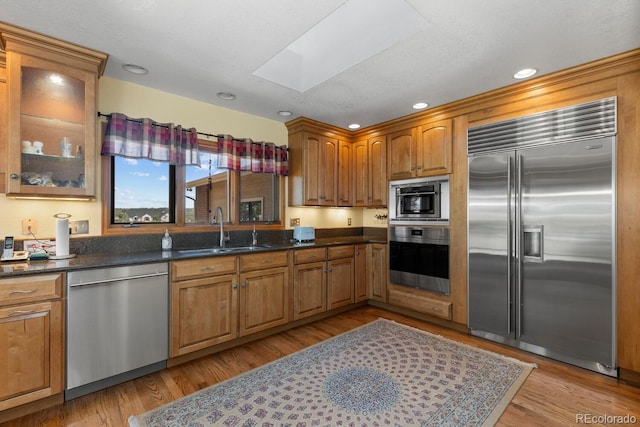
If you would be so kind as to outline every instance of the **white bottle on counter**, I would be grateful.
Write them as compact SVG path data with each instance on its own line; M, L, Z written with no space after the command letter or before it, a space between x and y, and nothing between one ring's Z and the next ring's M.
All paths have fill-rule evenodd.
M162 250L171 250L172 248L172 239L168 232L168 229L165 229L165 233L163 238L162 239Z

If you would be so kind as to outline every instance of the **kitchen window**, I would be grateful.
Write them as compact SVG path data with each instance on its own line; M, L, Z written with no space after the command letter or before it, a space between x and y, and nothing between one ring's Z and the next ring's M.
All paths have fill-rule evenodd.
M103 232L117 234L128 232L152 232L163 231L168 225L173 229L182 227L187 231L191 229L196 230L200 226L209 228L215 208L220 205L224 211L225 222L231 229L248 225L281 226L283 203L280 196L283 192L284 178L271 174L231 171L217 167L217 156L213 142L200 139L200 165L184 166L172 166L166 163L142 159L132 159L116 156L103 157L102 169L104 214L103 219Z

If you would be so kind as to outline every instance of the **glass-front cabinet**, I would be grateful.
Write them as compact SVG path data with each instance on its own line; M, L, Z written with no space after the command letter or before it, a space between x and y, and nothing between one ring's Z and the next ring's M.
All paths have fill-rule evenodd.
M74 198L94 199L96 190L96 100L97 82L106 61L106 55L64 42L36 35L35 41L28 32L14 27L5 28L2 24L0 30L7 58L7 83L9 119L9 140L7 170L7 196Z

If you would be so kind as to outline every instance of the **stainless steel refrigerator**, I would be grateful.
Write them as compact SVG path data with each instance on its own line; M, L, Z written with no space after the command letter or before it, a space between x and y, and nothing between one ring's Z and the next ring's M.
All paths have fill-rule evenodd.
M615 160L616 98L606 99L469 129L468 186L468 324L472 334L616 377L615 290Z

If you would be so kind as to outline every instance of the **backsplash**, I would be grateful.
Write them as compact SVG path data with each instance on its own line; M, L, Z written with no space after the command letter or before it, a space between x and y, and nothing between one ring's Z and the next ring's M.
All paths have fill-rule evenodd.
M80 255L109 254L115 253L124 254L154 251L161 251L161 240L164 233L153 233L155 234L85 237L71 237L69 245L69 252ZM173 249L190 249L212 247L218 246L219 238L219 232L178 233L171 234L173 241ZM356 236L369 236L382 240L386 240L386 228L364 227L351 227L347 228L316 229L316 239ZM258 244L289 242L293 237L293 230L264 230L258 232ZM251 245L251 230L244 231L229 231L230 239L227 244L234 246L240 246ZM16 250L23 250L23 241L16 241Z

